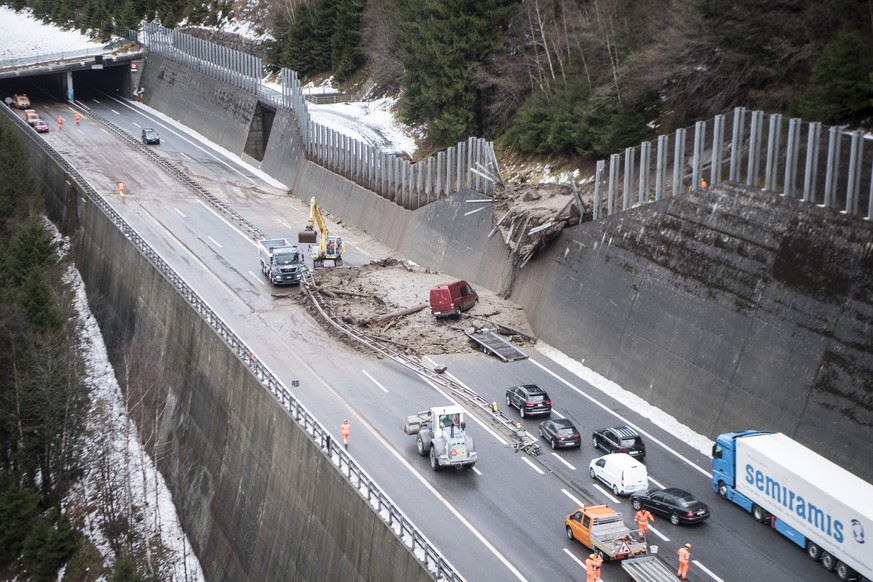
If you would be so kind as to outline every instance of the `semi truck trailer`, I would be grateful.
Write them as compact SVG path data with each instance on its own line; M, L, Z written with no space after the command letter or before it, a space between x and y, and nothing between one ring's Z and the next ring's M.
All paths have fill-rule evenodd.
M800 547L814 560L819 561L826 570L835 571L841 580L873 580L873 539L867 540L866 535L873 535L873 485L865 481L784 434L750 430L744 432L720 434L713 445L712 487L719 495L742 507L761 522L767 524Z

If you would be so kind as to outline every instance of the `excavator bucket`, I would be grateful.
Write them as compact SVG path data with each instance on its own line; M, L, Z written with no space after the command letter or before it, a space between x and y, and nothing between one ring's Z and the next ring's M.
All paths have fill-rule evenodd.
M307 243L312 244L317 242L317 233L313 230L306 230L298 232L298 243Z

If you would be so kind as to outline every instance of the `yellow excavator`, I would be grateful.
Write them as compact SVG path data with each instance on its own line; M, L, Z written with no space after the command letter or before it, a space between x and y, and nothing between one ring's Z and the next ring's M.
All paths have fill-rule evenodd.
M317 205L314 195L310 202L310 216L305 230L298 233L299 243L318 244L312 248L313 269L323 268L326 261L333 261L334 266L342 266L342 255L345 250L345 244L341 237L329 234L323 217Z

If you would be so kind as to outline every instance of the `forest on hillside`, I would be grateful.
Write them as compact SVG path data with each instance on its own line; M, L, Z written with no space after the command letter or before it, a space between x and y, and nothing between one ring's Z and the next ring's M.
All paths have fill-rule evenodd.
M522 0L156 0L27 0L37 15L91 29L107 19L119 26L134 27L142 17L171 27L220 26L232 18L248 20L273 36L263 47L269 63L297 70L305 79L331 77L351 90L369 81L382 93L401 93L405 122L425 126L435 149L475 136L496 140L508 149L525 153L564 156L601 157L651 137L740 106L781 113L811 121L871 128L873 117L873 0Z

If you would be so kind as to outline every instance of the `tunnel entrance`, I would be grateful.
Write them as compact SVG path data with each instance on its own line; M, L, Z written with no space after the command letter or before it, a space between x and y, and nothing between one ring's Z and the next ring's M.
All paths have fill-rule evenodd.
M268 142L276 112L275 110L258 102L250 127L244 149L244 153L250 156L259 162L263 161L264 155Z

